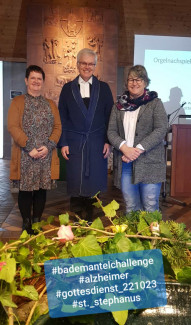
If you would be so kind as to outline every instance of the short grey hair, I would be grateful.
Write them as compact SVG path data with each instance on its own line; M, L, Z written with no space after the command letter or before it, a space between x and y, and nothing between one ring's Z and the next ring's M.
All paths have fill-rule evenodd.
M81 56L85 54L85 55L89 55L94 56L95 64L97 64L97 54L92 50L88 48L83 48L85 49L80 50L77 55L77 64L80 60Z
M128 79L130 75L131 75L135 76L144 80L146 84L146 88L149 85L150 81L149 77L148 76L147 72L144 66L140 65L134 65L136 66L132 66L129 70L128 75Z

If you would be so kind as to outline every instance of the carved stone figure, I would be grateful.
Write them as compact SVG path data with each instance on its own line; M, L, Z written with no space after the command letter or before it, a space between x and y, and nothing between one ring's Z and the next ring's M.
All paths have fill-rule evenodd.
M61 57L58 52L58 43L59 43L57 39L52 39L49 41L46 37L43 43L44 56L43 61L48 64L53 64L57 63L61 64L62 62L58 60L62 58Z
M88 42L88 44L92 49L92 51L93 49L95 53L96 52L98 59L98 61L102 61L102 53L101 49L103 46L103 40L96 36L92 37L91 36L87 38Z
M54 59L57 59L62 57L58 54L58 43L59 43L57 39L51 39L52 49L52 55Z
M76 53L70 48L69 47L66 51L66 54L65 52L64 57L68 58L67 59L67 61L64 67L64 72L69 72L67 73L75 72L75 64L73 62L73 58L76 58Z
M43 47L44 53L45 54L44 57L43 61L46 63L48 63L52 58L52 53L51 53L52 51L51 42L49 42L46 38L43 43Z

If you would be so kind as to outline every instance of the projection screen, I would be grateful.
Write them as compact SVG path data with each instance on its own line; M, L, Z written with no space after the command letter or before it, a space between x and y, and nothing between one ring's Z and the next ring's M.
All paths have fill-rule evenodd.
M134 58L134 64L141 64L145 66L148 72L148 75L151 80L151 82L148 89L157 91L159 97L163 102L169 118L169 124L180 123L191 123L191 87L190 83L191 75L191 38L183 37L157 36L145 35L135 35ZM177 110L174 114L173 112Z

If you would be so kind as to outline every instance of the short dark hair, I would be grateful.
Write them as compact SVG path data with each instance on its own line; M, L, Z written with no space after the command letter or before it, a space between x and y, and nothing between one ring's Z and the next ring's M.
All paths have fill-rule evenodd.
M36 65L31 65L27 67L25 75L25 77L27 80L31 72L37 72L42 74L43 80L45 80L45 74L42 68Z

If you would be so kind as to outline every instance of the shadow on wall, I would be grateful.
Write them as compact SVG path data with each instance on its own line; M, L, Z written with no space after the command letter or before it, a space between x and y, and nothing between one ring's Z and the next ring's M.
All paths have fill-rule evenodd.
M183 97L182 90L177 86L170 89L169 100L170 101L166 102L163 103L165 108L168 115L169 121L169 125L174 124L178 124L178 116L180 115L184 115L185 113L185 111L183 107L181 109L181 98ZM180 107L180 111L179 109Z

